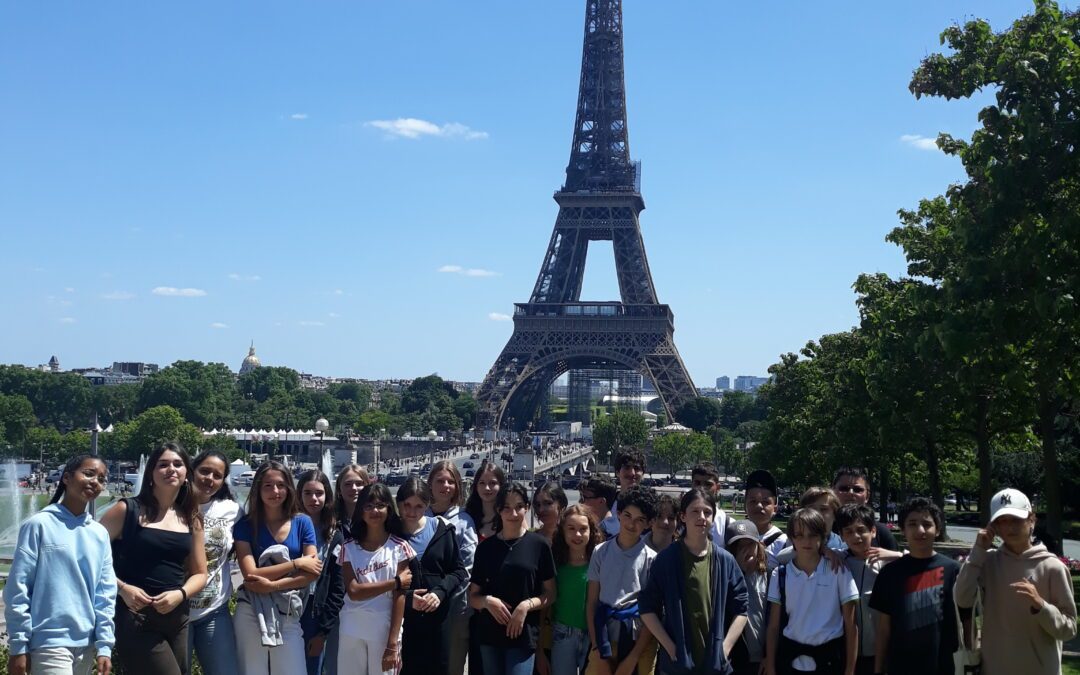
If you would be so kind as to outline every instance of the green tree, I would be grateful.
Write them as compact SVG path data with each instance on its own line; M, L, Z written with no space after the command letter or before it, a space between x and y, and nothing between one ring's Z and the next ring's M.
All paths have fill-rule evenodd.
M608 462L620 447L630 445L642 445L648 438L648 426L643 417L638 413L630 410L617 409L612 412L599 418L594 424L592 431L594 449L601 461Z
M696 431L700 432L705 430L719 421L721 413L721 403L714 399L703 397L696 397L682 404L675 412L676 419L682 424Z
M117 423L130 421L139 411L139 398L141 390L141 383L136 384L123 384L112 386L100 386L93 389L93 407L99 416L99 424L104 427Z
M0 443L21 444L29 430L38 423L31 403L24 395L18 394L8 395L0 394Z
M115 427L113 433L107 434L109 438L106 445L111 455L119 458L133 460L138 459L140 455L149 455L160 443L168 441L177 441L187 450L192 453L197 452L202 442L202 435L198 428L184 420L179 411L169 406L156 406L138 415L130 423L123 423Z
M691 433L666 433L658 436L653 440L651 456L654 462L668 467L669 475L674 476L679 472L691 468L694 464L711 458L714 446L712 441L708 435L697 432Z
M719 419L715 422L729 430L734 431L740 423L763 418L756 415L759 411L753 394L741 391L727 391L719 403Z
M197 361L186 360L177 362L151 375L144 380L139 391L138 410L142 412L157 406L167 405L178 410L185 420L205 429L230 427L234 420L233 407L236 391L233 375L225 364L215 363L207 364ZM267 369L259 368L252 372L258 372Z
M354 424L354 428L360 433L365 435L372 436L377 434L382 430L388 430L392 427L393 419L391 415L380 410L369 410L362 413Z

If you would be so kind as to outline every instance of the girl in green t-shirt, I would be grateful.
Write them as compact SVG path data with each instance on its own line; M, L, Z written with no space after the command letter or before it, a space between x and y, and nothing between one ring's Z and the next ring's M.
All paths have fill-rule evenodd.
M550 665L543 659L538 649L537 668L540 674L577 675L584 672L590 646L585 611L588 566L594 547L605 539L593 512L583 505L576 504L568 507L562 511L559 528L553 544L553 553L556 565L557 599L553 609L553 644Z

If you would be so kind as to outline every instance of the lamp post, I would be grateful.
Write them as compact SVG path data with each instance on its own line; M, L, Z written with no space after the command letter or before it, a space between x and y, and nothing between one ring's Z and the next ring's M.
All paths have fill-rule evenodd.
M374 443L374 459L375 471L376 477L379 473L380 467L381 439L385 432L385 428L380 428Z
M438 435L435 430L430 430L427 434L427 438L429 442L429 463L433 466L435 462L434 453L434 442Z
M315 428L320 437L319 452L319 460L322 460L324 449L324 436L325 432L329 427L328 421L324 418L319 418L315 423Z

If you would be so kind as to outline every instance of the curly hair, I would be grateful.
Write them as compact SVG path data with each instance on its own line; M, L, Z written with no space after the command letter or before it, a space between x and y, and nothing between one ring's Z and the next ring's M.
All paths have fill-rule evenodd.
M552 551L557 567L567 564L569 560L569 546L565 539L564 527L569 517L580 516L587 518L589 527L589 538L586 544L587 559L591 559L592 554L596 546L604 541L605 537L595 516L589 508L581 504L574 504L563 509L560 515L560 524L552 545Z

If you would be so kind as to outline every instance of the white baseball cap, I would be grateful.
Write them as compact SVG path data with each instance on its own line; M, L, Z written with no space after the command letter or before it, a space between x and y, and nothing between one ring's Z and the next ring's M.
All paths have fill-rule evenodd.
M990 505L991 512L990 523L1004 515L1014 516L1025 520L1033 511L1030 501L1026 495L1016 489L1008 488L997 492L991 500Z

